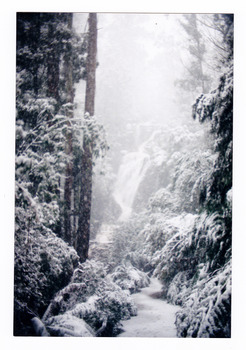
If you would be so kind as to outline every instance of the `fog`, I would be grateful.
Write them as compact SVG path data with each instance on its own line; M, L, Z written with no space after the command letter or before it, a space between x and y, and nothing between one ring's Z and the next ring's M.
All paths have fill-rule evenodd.
M167 134L175 127L195 124L191 117L192 105L197 95L202 91L198 89L179 89L177 81L185 79L190 72L192 60L189 50L191 44L191 40L180 23L185 17L181 14L156 14L98 13L98 33L97 54L98 66L96 74L96 100L95 113L98 119L103 125L107 133L107 140L110 148L107 158L107 166L114 178L111 179L112 185L107 197L114 197L113 207L121 206L122 213L117 212L114 217L128 217L132 211L132 207L140 184L146 181L144 177L147 168L154 167L151 162L146 163L146 159L152 158L156 155L150 154L148 140L152 139L151 144L154 150L156 146L152 135L161 130ZM92 212L92 217L99 219L103 203L100 204L98 192L101 194L103 183L102 177L95 175L94 180L94 196ZM76 13L73 24L78 33L84 33L88 30L87 23L88 14ZM77 88L75 101L78 114L83 109L85 82L81 82ZM207 39L204 67L204 72L211 74L211 68L207 63L213 56L213 50ZM202 33L203 39L208 35L210 29L206 28L207 33ZM208 15L200 15L199 20L210 17ZM157 190L157 185L152 189ZM148 201L145 195L144 200ZM129 197L129 201L124 200Z
M119 128L125 129L136 123L145 123L168 124L180 115L176 99L174 82L181 76L183 67L180 58L180 45L184 36L178 21L181 15L152 14L98 14L98 64L96 82L96 114L102 121L109 134L114 133ZM74 19L74 25L80 33L86 31L86 24L87 14L75 14Z

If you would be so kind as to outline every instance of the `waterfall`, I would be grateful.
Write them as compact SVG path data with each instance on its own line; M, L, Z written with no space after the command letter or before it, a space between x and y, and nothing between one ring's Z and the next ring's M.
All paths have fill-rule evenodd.
M133 202L139 186L146 173L146 172L150 165L150 158L148 154L143 151L143 147L142 146L138 152L131 152L124 155L123 159L118 172L118 178L116 182L115 190L113 194L115 201L120 205L122 212L119 218L120 221L124 221L128 219L131 214Z

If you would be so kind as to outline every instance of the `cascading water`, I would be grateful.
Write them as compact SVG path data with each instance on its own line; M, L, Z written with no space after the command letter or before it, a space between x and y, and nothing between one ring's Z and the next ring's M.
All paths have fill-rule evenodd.
M115 190L113 195L115 200L120 206L122 211L121 215L118 220L123 221L127 220L131 214L133 202L139 186L146 173L146 172L150 165L150 158L148 154L144 152L143 147L140 147L140 150L137 152L133 152L127 153L124 157L118 173L118 179L116 183Z

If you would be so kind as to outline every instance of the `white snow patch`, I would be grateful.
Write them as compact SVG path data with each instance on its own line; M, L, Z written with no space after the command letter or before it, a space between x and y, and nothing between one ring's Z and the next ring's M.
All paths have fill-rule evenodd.
M128 320L122 322L124 332L118 336L121 337L176 337L175 316L176 312L180 310L180 307L173 305L168 304L167 302L161 299L156 299L156 293L160 292L162 286L160 282L155 278L151 278L151 283L149 287L143 288L141 292L136 294L133 294L132 297L138 309L138 315Z
M112 236L115 226L113 225L102 224L101 228L96 237L96 242L102 244L104 244L111 243L112 239Z

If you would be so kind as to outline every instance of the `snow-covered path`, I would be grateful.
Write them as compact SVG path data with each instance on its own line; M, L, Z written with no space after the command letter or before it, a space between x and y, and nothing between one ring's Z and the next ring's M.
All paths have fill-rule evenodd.
M157 279L153 278L151 280L150 286L142 289L140 293L134 294L132 296L138 309L138 315L129 319L131 320L122 321L124 332L119 335L119 337L176 337L175 317L175 313L180 309L180 307L169 304L161 299L156 298L161 290L161 283Z

